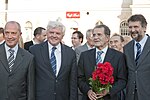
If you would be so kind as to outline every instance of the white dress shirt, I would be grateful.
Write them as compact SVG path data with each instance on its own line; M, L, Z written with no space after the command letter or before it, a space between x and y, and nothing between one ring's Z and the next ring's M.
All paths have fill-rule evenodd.
M58 75L61 65L61 44L60 43L56 46L55 47L57 48L54 53L56 58L56 77ZM51 54L53 46L48 42L49 54L49 58L51 58Z
M148 37L146 34L143 39L139 42L141 46L141 51L142 53L143 49ZM137 46L136 45L137 41L136 40L134 46L134 50L135 54L134 52L135 55L134 55L136 59L137 50Z
M99 51L103 51L103 53L101 55L102 62L101 63L105 62L104 61L104 59L108 49L108 47L107 45L104 49L100 50L97 48L96 49L96 58L97 56L97 52Z
M15 59L17 54L18 48L18 43L15 47L11 48L6 45L6 42L4 45L5 47L7 59L8 59L9 55L10 57L10 52L7 50L11 49L14 50L14 59Z

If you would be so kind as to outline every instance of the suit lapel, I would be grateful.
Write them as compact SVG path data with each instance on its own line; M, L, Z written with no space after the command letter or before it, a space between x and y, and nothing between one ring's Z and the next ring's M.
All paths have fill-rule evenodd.
M8 63L6 55L5 47L4 46L4 42L0 47L0 61L2 62L3 66L1 67L4 67L8 73L10 72L9 69Z
M150 39L149 36L145 44L142 52L140 56L139 61L137 65L137 68L139 64L143 61L146 56L150 51L149 47L150 49Z
M89 64L91 64L91 67L90 68L92 68L92 72L96 66L96 48L90 50L89 54L87 59L89 59L89 62L90 62ZM88 63L88 62L87 63ZM94 67L95 66L95 67Z
M108 49L105 56L103 64L105 62L111 62L112 59L114 54L112 51L112 49L108 48Z
M128 61L134 62L134 65L133 67L136 68L134 66L136 66L135 60L135 56L133 55L135 55L134 48L134 41L133 39L128 49L128 56L131 56L129 58L130 60Z
M49 70L53 77L54 76L55 78L55 75L53 71L52 67L50 63L49 53L48 49L49 50L48 46L48 42L45 42L42 44L41 45L40 51L42 55L42 60L46 63L44 64L49 66L45 66L47 70Z

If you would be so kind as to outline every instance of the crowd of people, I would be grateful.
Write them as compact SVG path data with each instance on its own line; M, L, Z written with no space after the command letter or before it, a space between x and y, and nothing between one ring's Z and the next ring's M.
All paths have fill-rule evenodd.
M77 30L73 32L71 37L72 47L65 45L62 40L65 34L66 27L59 21L49 21L49 22L46 28L41 27L37 27L34 31L34 36L33 40L23 43L21 35L21 26L18 22L14 21L8 21L4 28L0 28L0 93L0 100L149 100L150 96L149 89L150 91L150 83L149 79L150 73L150 64L148 59L150 58L150 40L149 36L146 32L147 26L147 22L145 18L142 14L136 14L129 17L128 21L128 31L130 34L130 36L123 36L119 34L115 33L111 36L111 31L108 26L103 23L95 25L95 27L87 30L86 33L86 43L82 45L84 37L83 33ZM100 93L93 91L89 83L89 79L92 75L92 73L95 69L95 66L99 63L104 63L109 62L113 67L114 71L113 72L114 82L109 90L104 90Z

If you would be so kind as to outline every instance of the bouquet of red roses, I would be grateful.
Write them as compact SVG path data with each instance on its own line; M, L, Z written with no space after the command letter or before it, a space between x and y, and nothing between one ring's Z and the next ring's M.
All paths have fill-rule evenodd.
M96 93L102 93L104 89L105 90L109 91L109 90L112 86L113 82L114 84L113 70L114 70L110 63L108 62L103 63L105 64L101 63L98 63L97 67L92 74L92 78L89 78L90 83L89 83L91 86L92 90Z

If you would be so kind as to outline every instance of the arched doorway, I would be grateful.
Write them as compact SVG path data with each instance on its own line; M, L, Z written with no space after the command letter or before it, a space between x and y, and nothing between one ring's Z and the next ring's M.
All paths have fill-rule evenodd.
M33 27L31 22L29 21L28 20L25 24L25 28L26 32L25 37L26 35L25 41L29 41L32 40L33 35L32 32L32 27Z

